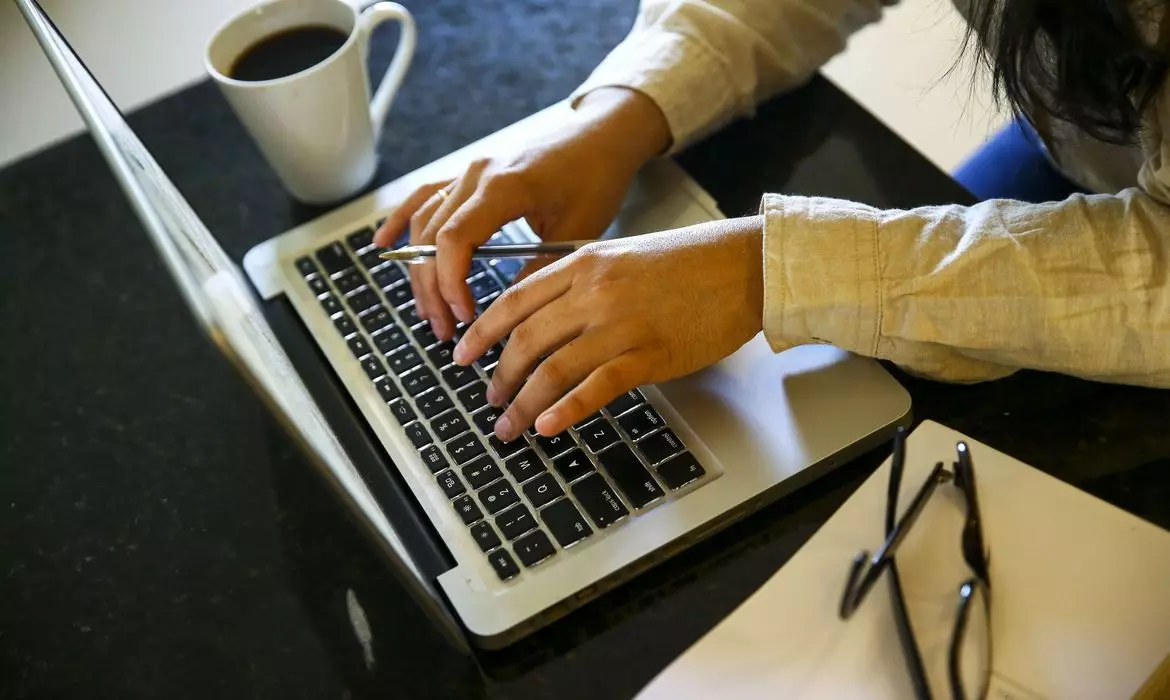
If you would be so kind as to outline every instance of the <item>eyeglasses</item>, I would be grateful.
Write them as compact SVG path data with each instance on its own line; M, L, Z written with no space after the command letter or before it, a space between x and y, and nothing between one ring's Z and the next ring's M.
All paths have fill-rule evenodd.
M852 562L839 611L841 619L850 619L883 572L889 572L896 627L917 699L928 700L932 697L918 642L915 638L894 556L938 486L952 481L960 490L965 502L966 516L960 542L963 558L972 575L960 584L948 654L948 677L951 694L955 700L986 697L991 675L990 591L989 558L985 545L972 461L968 446L961 441L957 446L957 457L949 472L941 461L937 463L900 520L896 519L897 503L905 462L905 430L901 428L895 437L888 489L885 519L886 540L873 556L864 550Z

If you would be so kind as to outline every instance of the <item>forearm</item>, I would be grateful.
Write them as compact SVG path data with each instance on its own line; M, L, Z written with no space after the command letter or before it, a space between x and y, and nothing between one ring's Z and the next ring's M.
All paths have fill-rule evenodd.
M1170 387L1170 283L1165 270L1170 257L1170 214L1165 206L1136 189L1113 196L1077 197L1064 202L1039 205L994 201L970 207L927 207L906 211L884 211L836 200L769 195L764 202L765 333L776 350L800 343L824 341L861 354L890 360L912 372L943 380L965 382L999 378L1025 367L1104 381Z

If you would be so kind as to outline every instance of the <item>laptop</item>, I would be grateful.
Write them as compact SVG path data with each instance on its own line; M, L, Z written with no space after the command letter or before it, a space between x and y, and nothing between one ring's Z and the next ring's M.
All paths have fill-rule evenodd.
M120 112L34 0L16 1L202 330L267 404L417 601L453 645L464 651L505 647L717 530L824 475L836 466L885 442L910 419L910 396L878 363L822 344L773 353L761 334L719 364L674 381L632 389L588 420L553 438L530 434L504 445L491 434L496 411L485 402L484 392L502 347L465 369L450 363L451 345L439 342L417 315L404 267L378 258L371 235L390 207L419 184L458 172L473 159L524 140L566 116L565 103L548 108L257 246L246 255L242 269L228 257L125 122ZM606 236L626 236L722 219L712 198L670 160L659 160L641 172ZM500 297L518 270L514 260L476 261L468 281L482 309ZM492 242L524 242L537 238L522 220L505 225Z

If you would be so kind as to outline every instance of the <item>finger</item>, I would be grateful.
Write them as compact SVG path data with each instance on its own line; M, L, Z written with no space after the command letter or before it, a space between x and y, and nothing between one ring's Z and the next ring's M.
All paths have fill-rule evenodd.
M578 423L601 409L621 394L642 384L650 376L653 360L648 351L636 350L619 355L593 370L587 377L536 418L534 427L542 435L550 436L555 435Z
M418 188L390 211L385 220L375 233L374 240L375 245L385 248L390 246L405 230L415 212L431 198L437 190L449 184L452 180L444 180L427 184Z
M517 273L513 280L513 284L519 283L528 277L557 261L557 258L550 256L545 256L531 259L526 262Z
M473 248L487 240L487 236L481 240L467 238L465 234L447 229L444 225L466 208L482 206L482 198L477 191L478 183L469 178L463 178L427 225L424 236L434 240L437 247L436 262L436 272L441 300L452 310L454 316L466 323L474 321L475 305L466 281L470 268Z
M577 337L539 364L523 387L495 425L496 434L502 440L509 441L531 426L539 416L595 370L622 354L627 345L610 332L592 332ZM541 433L550 436L559 433L559 428L556 432ZM568 427L571 421L560 428Z
M429 319L429 310L432 305L428 299L427 287L428 269L431 265L431 261L407 265L419 317ZM419 232L425 229L426 224L440 203L440 198L433 195L430 199L418 208L410 219L411 242L414 246L422 244ZM433 270L431 270L431 278L433 281Z
M454 351L453 358L456 363L467 365L479 358L486 350L510 333L518 325L538 310L564 294L569 288L572 280L566 259L535 274L522 283L510 287L470 325Z
M561 296L537 311L512 332L492 376L486 398L494 405L499 405L511 398L542 357L549 355L579 335L585 326L584 319L570 311L566 296Z
M442 222L432 222L430 228L435 230L436 241L444 261L439 270L439 285L445 299L466 322L470 323L474 316L474 302L468 289L465 278L470 267L474 248L490 239L503 225L524 215L528 208L528 196L517 177L494 175L486 179L467 201Z

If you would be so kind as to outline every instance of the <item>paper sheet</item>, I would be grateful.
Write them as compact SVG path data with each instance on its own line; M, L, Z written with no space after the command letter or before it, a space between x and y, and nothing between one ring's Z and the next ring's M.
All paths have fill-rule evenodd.
M993 665L992 697L999 700L1066 699L1114 699L1131 697L1170 650L1170 534L1041 472L937 424L926 421L910 435L899 506L904 509L937 461L951 465L959 439L970 445L991 561ZM841 621L836 614L851 559L862 549L872 552L882 541L889 459L767 584L652 682L639 697L643 700L705 698L913 698L913 693L893 619L887 576L883 576L850 621ZM896 557L934 696L947 697L945 663L959 583L970 575L961 558L959 539L963 518L962 499L955 485L940 485Z

